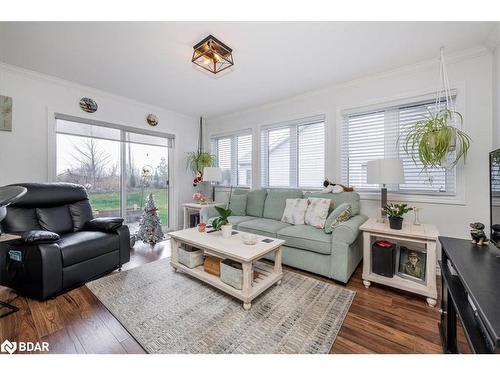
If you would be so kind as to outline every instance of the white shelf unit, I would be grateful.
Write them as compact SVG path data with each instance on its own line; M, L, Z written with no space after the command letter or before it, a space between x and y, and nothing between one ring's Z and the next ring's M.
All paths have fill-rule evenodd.
M427 224L423 224L416 226L412 224L405 224L401 230L394 230L390 228L388 223L381 223L372 218L363 224L360 229L363 231L363 247L364 251L363 266L363 282L366 288L369 288L372 282L378 283L417 294L427 297L427 302L430 306L435 307L437 300L436 275L436 266L437 262L436 245L439 233L434 225ZM395 274L392 278L383 276L372 272L372 244L378 239L386 239L399 245L403 244L408 247L426 253L426 276L425 283L405 278ZM396 251L399 251L398 245Z

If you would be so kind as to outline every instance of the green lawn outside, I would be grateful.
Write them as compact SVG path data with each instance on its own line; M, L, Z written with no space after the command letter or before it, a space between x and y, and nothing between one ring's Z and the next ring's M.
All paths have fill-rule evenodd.
M165 226L168 222L168 198L165 189L146 189L144 192L144 201L141 205L141 192L137 191L127 192L127 209L132 209L135 203L139 208L143 208L146 200L149 193L153 193L156 204L159 210L158 212L162 223ZM89 197L93 210L102 211L112 211L114 210L119 211L120 205L120 196L119 192L115 192L97 193L89 192Z

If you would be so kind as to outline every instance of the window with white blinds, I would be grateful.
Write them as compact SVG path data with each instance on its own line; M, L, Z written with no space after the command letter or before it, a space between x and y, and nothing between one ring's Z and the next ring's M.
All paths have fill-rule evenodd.
M321 188L324 179L325 161L325 125L323 116L300 120L265 128L261 131L261 169L262 187L284 187Z
M251 186L252 180L252 135L248 133L238 133L240 134L222 136L212 138L212 142L213 152L216 157L216 163L218 167L222 169L222 180L220 184L224 186L240 186L247 187Z
M430 113L435 111L435 100L427 100L401 105L391 106L374 109L367 111L355 111L343 113L342 157L341 168L343 183L362 191L378 190L380 186L367 184L367 161L385 158L399 158L403 161L405 178L405 184L387 186L390 191L401 193L426 194L454 195L456 191L455 186L455 168L435 168L424 171L417 155L412 158L404 150L406 136L413 125ZM439 110L444 108L444 102L438 106ZM413 159L417 161L416 165Z

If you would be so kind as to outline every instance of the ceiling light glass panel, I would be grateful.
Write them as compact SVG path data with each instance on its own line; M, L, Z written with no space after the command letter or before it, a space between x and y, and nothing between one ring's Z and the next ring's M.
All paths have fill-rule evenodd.
M210 35L194 46L194 50L192 58L193 63L212 73L216 74L234 65L232 53L232 49L211 35Z

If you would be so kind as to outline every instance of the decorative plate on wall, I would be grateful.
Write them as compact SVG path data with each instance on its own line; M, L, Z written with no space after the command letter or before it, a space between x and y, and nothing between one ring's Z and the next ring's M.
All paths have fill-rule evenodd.
M153 114L149 114L147 117L147 123L151 126L157 126L159 122L159 120L157 116Z
M80 101L79 104L81 109L86 112L89 113L93 113L97 111L98 107L97 103L92 99L87 97L83 97Z

